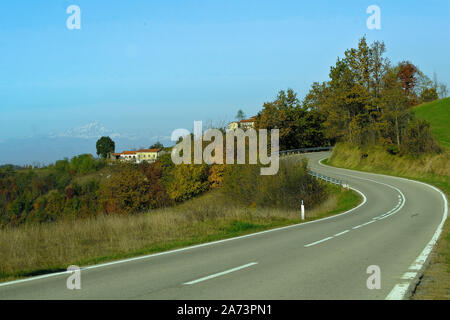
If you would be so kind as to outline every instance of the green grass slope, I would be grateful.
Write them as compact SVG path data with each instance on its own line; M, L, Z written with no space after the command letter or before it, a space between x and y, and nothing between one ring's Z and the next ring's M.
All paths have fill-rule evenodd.
M414 112L417 117L427 120L431 123L431 127L432 133L437 140L438 140L442 147L450 150L450 98L446 98L429 103L422 104L414 108Z

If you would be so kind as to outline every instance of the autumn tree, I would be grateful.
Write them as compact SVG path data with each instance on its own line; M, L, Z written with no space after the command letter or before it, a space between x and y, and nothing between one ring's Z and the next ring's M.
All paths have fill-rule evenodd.
M435 99L438 94L431 81L414 65L407 61L402 62L395 67L391 67L390 62L384 55L386 51L384 42L375 42L369 46L364 36L359 42L357 47L346 50L344 58L338 58L336 64L330 68L330 80L322 83L314 83L304 101L304 106L310 110L318 110L323 114L324 120L323 124L326 138L333 140L346 142L352 145L361 146L373 145L381 143L386 146L388 151L394 153L407 152L409 144L416 139L419 144L423 145L423 141L429 141L430 136L426 134L427 126L421 122L411 127L413 115L409 107L413 106L419 101L430 101ZM422 152L426 148L419 148L417 152ZM423 135L418 133L423 130Z
M143 173L146 177L150 183L150 187L148 191L149 195L149 208L156 208L160 207L167 206L172 203L167 193L164 185L162 181L163 173L162 162L159 160L153 163L144 162L139 165L139 171Z
M170 198L177 202L182 202L200 194L208 190L210 183L208 180L209 172L209 166L205 164L196 165L194 164L181 164L173 167L173 175L167 186L167 190Z
M100 185L99 194L100 205L106 214L132 214L149 209L151 201L150 193L151 183L149 179L141 172L137 170L132 166L128 164L122 164L107 180Z
M417 83L417 79L416 74L417 76L418 71L417 67L408 61L404 61L398 64L397 70L398 68L397 76L401 81L402 87L404 91L405 96L408 98L410 107L417 104L417 96L414 91L415 87Z

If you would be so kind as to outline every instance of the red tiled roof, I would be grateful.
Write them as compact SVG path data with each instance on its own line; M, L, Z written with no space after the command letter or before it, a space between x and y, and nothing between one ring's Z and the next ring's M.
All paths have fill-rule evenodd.
M141 149L135 152L158 152L162 149L154 148L152 149Z
M228 124L236 123L240 123L255 122L257 120L257 116L254 116L248 119L244 119L239 121L233 121Z
M120 154L128 155L129 153L129 155L134 154L136 154L136 151L124 151Z

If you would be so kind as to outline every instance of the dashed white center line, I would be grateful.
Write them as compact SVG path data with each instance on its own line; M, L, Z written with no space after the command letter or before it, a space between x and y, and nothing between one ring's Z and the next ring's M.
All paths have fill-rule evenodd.
M233 272L252 266L257 264L257 262L254 262L250 263L237 267L221 272L214 274L195 280L184 283L186 285L190 285L198 283L204 281L214 278Z
M345 231L335 234L334 237L336 237L344 234L350 231L351 230L345 230Z
M305 247L309 247L323 242L329 240L333 238L334 237L328 237L326 238L321 240L305 245Z

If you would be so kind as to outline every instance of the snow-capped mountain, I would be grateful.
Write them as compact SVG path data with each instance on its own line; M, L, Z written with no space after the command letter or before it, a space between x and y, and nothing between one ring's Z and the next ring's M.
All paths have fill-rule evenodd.
M94 121L87 124L72 128L63 132L55 134L50 134L50 137L56 138L57 137L66 137L77 138L90 139L99 138L103 136L108 136L112 138L119 138L123 136L119 133L113 131L106 128L98 121Z
M170 137L166 136L156 136L148 134L142 134L121 133L108 129L98 121L94 121L83 125L72 128L62 132L31 136L27 138L12 138L0 141L0 164L16 164L21 165L37 163L44 164L48 164L60 159L72 157L84 153L96 154L96 141L103 136L108 136L115 141L116 151L120 151L132 149L147 148L158 140L166 145L170 144Z

